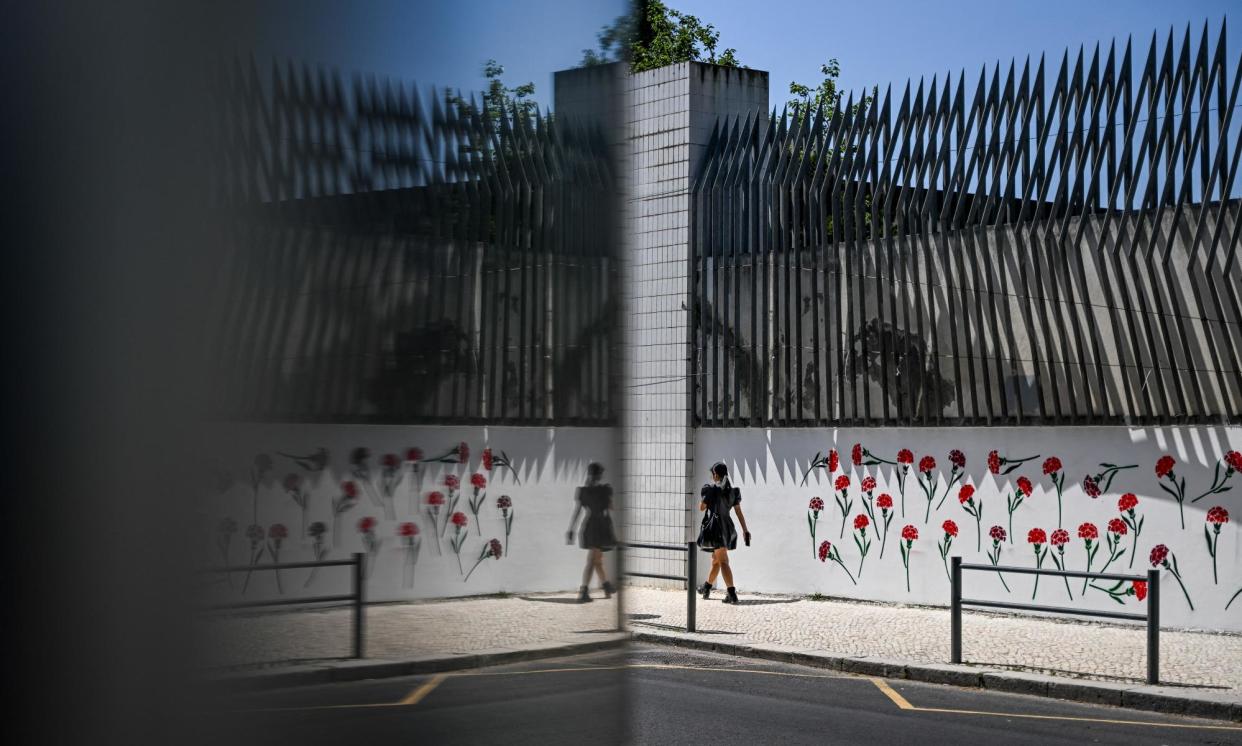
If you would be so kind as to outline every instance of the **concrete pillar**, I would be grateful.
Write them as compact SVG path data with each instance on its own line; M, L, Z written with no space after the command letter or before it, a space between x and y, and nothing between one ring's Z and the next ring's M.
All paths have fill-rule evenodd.
M610 132L622 163L621 203L625 211L620 272L624 310L621 316L620 409L623 525L629 541L678 544L694 537L698 521L698 488L707 475L693 474L693 449L690 293L690 190L718 119L768 110L768 73L689 62L630 75L621 64L559 72L555 76L556 116L597 119ZM684 556L636 550L627 556L630 571L676 575L684 572Z

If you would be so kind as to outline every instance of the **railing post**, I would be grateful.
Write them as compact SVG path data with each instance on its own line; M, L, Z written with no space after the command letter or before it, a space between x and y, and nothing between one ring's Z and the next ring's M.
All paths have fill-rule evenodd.
M695 541L689 541L687 547L687 632L694 632L696 628L696 610L697 590L695 586L697 575L697 545Z
M1147 628L1147 684L1154 685L1159 684L1159 637L1160 615L1160 571L1156 569L1148 569Z
M360 659L364 657L365 652L364 643L365 630L364 629L365 555L356 551L353 555L354 625L354 658Z
M951 556L951 664L958 664L962 663L961 638L961 603L962 599L961 576L961 556Z

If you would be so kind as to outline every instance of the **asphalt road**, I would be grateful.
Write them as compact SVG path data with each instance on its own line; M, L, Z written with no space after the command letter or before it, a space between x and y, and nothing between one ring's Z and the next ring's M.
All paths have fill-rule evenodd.
M1057 742L1147 744L1242 744L1242 726L1023 696L846 675L804 667L637 644L626 650L448 674L298 688L229 698L199 732L210 743L309 744L359 742L422 744L731 744L936 744L945 743L1048 744Z

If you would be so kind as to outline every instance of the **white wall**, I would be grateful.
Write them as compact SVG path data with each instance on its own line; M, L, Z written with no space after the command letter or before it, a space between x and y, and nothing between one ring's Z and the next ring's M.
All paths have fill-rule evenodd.
M323 521L332 532L331 500L339 495L342 480L357 480L348 461L351 450L361 446L371 450L369 464L375 490L380 490L380 458L387 453L405 454L408 448L419 447L427 458L439 456L463 440L471 451L467 464L425 464L423 486L411 508L412 474L403 463L404 478L394 493L392 518L363 491L354 507L342 515L339 546L328 535L329 559L340 559L365 549L356 524L366 515L378 519L375 535L382 541L368 581L367 596L375 601L432 598L494 593L570 590L578 588L586 552L564 540L574 503L574 488L584 482L588 462L598 461L606 467L605 479L614 478L613 437L608 428L433 427L322 425L234 425L214 427L207 452L235 483L223 492L209 487L203 494L194 547L210 566L219 566L223 559L214 542L219 521L230 516L239 524L228 551L230 564L247 564L249 547L244 531L253 519L253 496L249 474L256 454L270 454L275 465L258 490L258 524L266 528L282 522L290 531L279 556L282 562L313 560L313 541L301 535L301 511L280 484L289 472L304 476L311 491L308 522ZM498 560L486 560L466 582L449 547L452 524L438 554L423 502L427 493L443 489L443 476L452 473L460 478L463 492L457 509L469 515L469 533L461 552L462 567L468 572L488 539L496 538L505 544L504 523L495 498L510 495L515 512L507 554ZM234 577L234 587L216 581L212 590L218 601L348 593L348 577L344 569L321 569L312 587L304 588L306 569L283 572L283 594L278 594L274 572L255 573L243 597L241 575ZM396 533L400 522L416 522L422 541L411 585L403 575L405 548ZM316 477L278 453L309 454L322 447L331 454L327 469ZM478 529L467 505L474 472L488 478L486 499L479 513ZM484 470L480 462L482 450L490 446L494 453L507 452L517 471L516 476L504 469ZM265 553L261 565L272 561Z
M1093 567L1098 570L1107 557L1104 526L1116 515L1119 495L1132 491L1139 499L1138 515L1147 516L1132 569L1130 565L1131 534L1123 537L1127 553L1108 570L1145 576L1151 547L1162 542L1173 551L1196 610L1191 611L1171 574L1162 573L1162 621L1169 626L1242 632L1242 597L1226 611L1225 604L1242 585L1242 539L1236 522L1242 513L1242 474L1232 476L1233 490L1189 502L1211 485L1216 464L1227 449L1242 449L1242 429L1217 427L1157 428L1087 427L1065 428L1023 428L698 430L696 440L696 472L702 482L714 460L725 460L743 494L743 508L755 538L751 548L740 547L732 556L737 586L742 592L816 593L882 601L948 605L949 583L937 547L945 518L955 520L960 530L949 554L960 554L965 562L987 563L989 526L1008 526L1006 498L1018 476L1026 475L1036 485L1033 493L1013 515L1013 543L1002 545L1001 565L1034 566L1034 554L1026 539L1029 528L1041 527L1051 534L1057 521L1056 492L1041 468L1044 457L1057 456L1064 464L1063 524L1072 536L1065 553L1069 569L1085 569L1085 550L1076 528L1086 520L1098 525L1101 547ZM859 483L866 473L879 482L874 494L891 493L897 506L883 559L877 536L856 586L837 565L814 558L806 516L809 499L818 494L826 504L817 526L818 539L835 544L851 573L858 574L859 552L851 538L853 515L863 512ZM981 551L975 551L975 521L958 505L957 486L925 523L926 501L916 479L917 461L927 453L935 457L937 483L942 494L950 469L947 456L951 448L963 451L967 460L965 482L975 485L983 510ZM1013 593L1007 593L993 573L964 572L965 595L978 598L1030 602L1033 576L1005 576ZM1082 581L1071 581L1072 603L1060 578L1042 577L1036 603L1123 611L1105 594L1091 589L1081 598ZM905 487L906 517L900 517L900 498L893 466L857 467L850 460L855 442L891 461L901 447L912 449L916 460ZM1166 452L1178 461L1173 473L1186 480L1185 529L1181 528L1176 501L1159 488L1153 465ZM1219 584L1214 582L1204 534L1206 512L1217 504L1230 511L1230 521L1221 532L1218 555ZM1138 466L1118 473L1109 491L1094 500L1080 487L1084 476L1100 471L1101 462ZM834 500L832 478L845 472L851 478L849 493L854 502L844 538L839 538L841 515ZM1041 455L1007 476L992 475L986 466L987 455L992 449L1015 457ZM802 486L801 479L816 451L839 450L842 468L833 477L817 468ZM910 523L919 529L910 562L911 591L907 592L899 548L901 528ZM1144 608L1131 596L1124 610L1139 614ZM1054 568L1050 556L1043 566Z

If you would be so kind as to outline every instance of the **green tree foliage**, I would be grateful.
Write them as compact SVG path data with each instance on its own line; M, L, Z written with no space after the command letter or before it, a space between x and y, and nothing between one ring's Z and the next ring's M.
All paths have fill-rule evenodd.
M823 79L816 88L794 81L789 84L789 92L792 97L788 102L788 108L795 121L801 122L822 106L825 116L830 118L834 113L837 101L838 91L837 83L840 73L840 63L835 57L822 64L820 69Z
M535 84L531 82L515 86L507 86L503 81L504 67L492 58L484 64L483 74L487 82L487 87L482 96L484 109L493 121L497 121L504 114L523 116L529 117L537 113L538 106L533 97L535 90Z
M599 50L584 50L582 64L586 66L628 60L633 73L682 62L699 61L730 67L741 67L735 49L727 48L716 54L720 35L712 24L701 21L698 17L670 8L659 0L648 0L635 4L635 9L630 13L618 17L614 23L603 28L597 36L599 44Z

